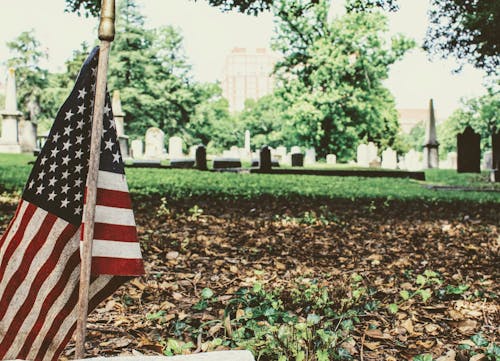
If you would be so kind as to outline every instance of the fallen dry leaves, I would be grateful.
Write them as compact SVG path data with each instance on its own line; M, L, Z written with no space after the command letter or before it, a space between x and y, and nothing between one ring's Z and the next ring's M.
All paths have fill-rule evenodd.
M457 345L470 343L469 336L481 332L486 339L493 342L498 332L500 309L496 298L498 285L500 207L459 204L428 205L423 202L386 204L366 201L360 202L303 200L292 202L269 200L247 201L188 201L168 204L169 212L157 212L160 208L158 201L135 200L137 223L146 263L147 274L128 283L90 315L88 339L89 356L100 355L136 354L155 355L162 353L162 341L172 337L185 342L187 336L174 328L179 322L190 320L206 325L203 339L193 340L199 351L207 350L207 338L231 331L230 320L224 320L224 303L229 300L239 287L251 286L257 279L267 287L285 286L300 277L316 278L324 285L343 287L347 275L355 273L362 275L364 288L377 290L372 298L379 303L379 307L366 313L353 333L353 338L344 345L356 359L371 360L410 360L416 355L428 352L441 361L462 360L481 360L481 355L471 356L457 349ZM417 296L402 301L400 291L410 293L419 290L414 278L426 270L439 272L442 285L433 285L431 297L425 302ZM197 303L204 288L210 288L221 301L201 312L191 308ZM454 295L437 295L438 287L461 284L470 286L465 293ZM8 214L14 211L13 204L0 204L0 232L7 228ZM315 212L317 222L310 218L304 222L304 212ZM188 210L196 203L203 211L193 215ZM397 313L388 312L386 307L397 302ZM70 344L64 353L66 358L71 356L74 347ZM150 316L161 312L162 322L156 322ZM235 317L241 317L245 312L239 309Z

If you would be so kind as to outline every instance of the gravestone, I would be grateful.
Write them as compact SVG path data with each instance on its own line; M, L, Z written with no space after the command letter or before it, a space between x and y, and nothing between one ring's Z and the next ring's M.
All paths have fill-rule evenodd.
M456 170L457 168L457 153L455 152L449 152L447 155L447 165L449 169L453 169Z
M492 167L491 180L495 182L500 182L500 130L495 132L493 132L492 135Z
M272 167L271 160L271 151L270 147L266 145L261 148L260 153L259 169L262 171L270 171Z
M290 152L290 154L300 153L302 152L300 147L298 146L292 146Z
M291 166L294 167L303 167L304 163L304 154L300 153L292 153L291 156Z
M423 167L427 169L435 168L439 168L439 154L438 152L439 144L437 140L436 125L434 110L433 101L434 100L430 99L429 110L430 112L426 130L426 140L424 145L424 149L423 156L424 162Z
M119 91L115 90L113 93L112 104L113 115L114 119L117 136L119 141L120 149L121 154L123 158L130 158L129 137L125 135L124 124L125 113L123 112L121 104L120 95Z
M19 140L19 120L21 116L21 112L18 111L17 106L15 72L15 68L9 68L6 85L5 105L5 109L0 112L2 116L2 122L0 142L0 153L21 153L22 149Z
M382 160L381 167L383 168L392 169L396 169L397 167L397 152L392 149L390 147L388 148L382 152Z
M369 165L369 161L368 146L365 144L359 144L357 148L357 156L356 161L358 166L363 167L368 167Z
M474 130L469 126L467 126L463 133L457 135L457 171L461 173L462 172L469 172L480 173L480 162L481 158L480 147L480 135L474 132Z
M277 146L275 150L275 156L279 157L280 160L284 159L286 157L287 153L287 148L284 146Z
M160 129L155 127L151 127L146 131L145 140L145 157L150 159L159 158L164 158L164 140L165 136L163 131Z
M168 149L168 154L170 159L179 158L183 157L183 142L181 138L177 136L173 136L169 138Z
M37 147L37 125L31 121L26 120L22 120L18 123L19 125L19 143L21 147L21 151L30 153L34 151Z
M251 142L250 131L248 130L245 131L244 142L244 148L245 154L249 156L251 153Z
M422 164L420 160L420 153L412 149L405 155L404 160L404 162L405 166L408 171L418 171L422 169Z
M214 170L215 169L221 169L240 168L242 167L241 160L238 158L227 158L221 157L223 158L214 158L212 162Z
M329 165L335 165L336 163L336 155L334 154L327 154L326 159L326 163Z
M378 156L378 148L373 142L369 142L367 146L367 151L368 163L371 167L372 162L379 162L380 160Z
M207 159L206 148L204 145L200 145L196 147L195 160L195 167L199 170L207 170Z
M143 144L142 140L138 139L134 139L136 140L132 140L131 145L131 156L134 158L141 158L143 155Z
M310 149L306 149L305 153L304 162L306 165L314 165L316 162L316 152L314 148L309 148Z
M182 157L184 158L175 158L170 160L170 167L173 168L178 168L189 169L194 167L195 165L195 159L188 158Z

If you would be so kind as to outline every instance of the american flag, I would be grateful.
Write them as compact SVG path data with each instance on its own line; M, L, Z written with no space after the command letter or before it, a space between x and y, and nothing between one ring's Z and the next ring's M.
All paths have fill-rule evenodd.
M0 359L56 360L70 339L76 327L80 268L80 247L85 188L87 178L93 105L99 48L95 48L85 62L77 78L75 87L59 111L46 142L37 159L30 175L15 215L0 241ZM137 238L135 223L108 94L104 107L103 131L99 172L92 260L92 276L89 298L89 312L131 276L144 274L141 252Z

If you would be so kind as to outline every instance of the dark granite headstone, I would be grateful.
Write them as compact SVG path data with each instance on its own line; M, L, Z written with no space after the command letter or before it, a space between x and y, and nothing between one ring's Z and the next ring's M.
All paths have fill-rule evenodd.
M268 145L261 147L260 154L260 158L259 167L261 171L270 171L272 166L271 161L271 150Z
M493 131L492 136L492 167L493 171L492 176L494 182L500 182L500 130L496 131Z
M195 162L197 170L207 170L207 164L206 147L203 145L199 145L196 149L196 162Z
M216 169L238 168L241 168L242 164L241 165L241 160L237 158L214 158L213 161L213 168Z
M463 133L457 135L457 171L461 173L462 172L471 172L480 173L480 160L481 156L480 151L480 135L474 132L472 128L468 126Z
M278 160L274 158L272 158L271 161L271 166L272 168L279 167L280 165ZM252 167L259 167L260 165L260 160L258 159L252 159L251 166Z
M304 154L300 153L295 153L291 154L291 166L294 167L303 167L304 163Z
M171 159L170 162L170 166L173 168L182 168L186 169L193 168L195 164L195 160L191 158L180 158L178 159Z

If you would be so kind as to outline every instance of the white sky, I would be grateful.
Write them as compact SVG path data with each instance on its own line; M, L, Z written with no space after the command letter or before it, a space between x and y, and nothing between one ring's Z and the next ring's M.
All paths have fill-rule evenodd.
M204 0L137 0L147 18L147 27L156 27L162 25L172 25L178 28L184 36L184 45L186 54L193 67L194 78L199 81L214 81L221 78L225 56L234 47L264 47L269 46L273 28L272 15L266 14L256 17L233 13L222 13L218 9L208 6ZM64 13L65 0L0 0L2 18L0 22L0 65L9 57L4 44L16 37L23 31L35 29L35 34L49 54L48 68L53 71L61 71L65 60L71 57L72 51L79 48L82 41L93 42L96 37L97 20L81 18L74 14ZM399 108L427 108L429 98L433 97L438 119L446 117L457 107L460 98L480 95L485 92L482 83L483 73L467 65L460 74L452 74L452 70L458 67L454 61L435 60L430 62L427 55L421 50L414 50L391 68L390 77L386 84L394 94ZM391 33L400 32L414 38L421 45L427 25L426 11L429 1L399 0L401 10L389 16Z

